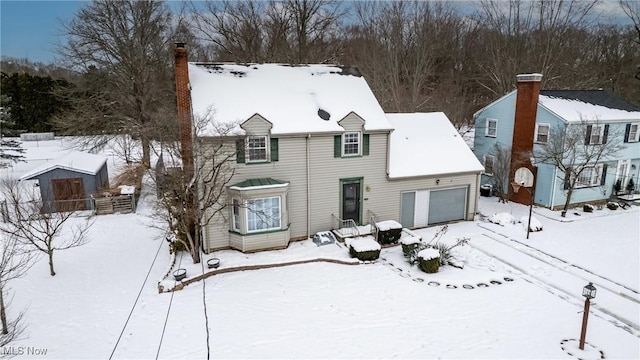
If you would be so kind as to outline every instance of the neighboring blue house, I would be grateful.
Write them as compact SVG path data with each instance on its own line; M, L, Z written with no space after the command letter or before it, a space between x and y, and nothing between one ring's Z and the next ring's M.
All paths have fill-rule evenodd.
M525 204L531 203L527 191L515 194L510 184L514 179L515 168L526 167L537 173L534 204L554 209L563 208L567 197L566 175L552 164L536 164L536 170L528 159L514 159L514 154L534 153L547 142L552 134L557 131L562 132L570 126L580 126L586 130L586 137L576 146L587 146L615 141L622 143L625 147L615 156L587 166L578 178L571 200L572 206L584 203L604 201L612 196L615 183L619 180L624 190L630 179L638 186L640 171L640 109L608 92L601 90L540 90L541 74L518 75L518 88L495 101L474 114L475 126L474 153L486 168L481 180L482 184L492 184L495 157L494 146L499 143L502 148L511 149L512 156L509 181L505 181L505 190L510 200Z

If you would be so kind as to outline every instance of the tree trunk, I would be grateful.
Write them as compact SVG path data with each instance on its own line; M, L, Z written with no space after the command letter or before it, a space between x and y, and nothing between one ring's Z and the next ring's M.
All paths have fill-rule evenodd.
M142 159L142 163L146 168L150 168L150 142L146 137L142 136L141 140L143 155Z
M49 250L48 254L49 262L50 274L51 276L55 276L56 274L54 270L53 259L53 250Z
M4 297L2 285L1 287L0 285L0 318L2 325L2 334L8 334L8 327L6 314L4 300L3 295Z
M566 217L566 213L568 210L570 205L572 193L573 191L573 187L572 187L568 189L567 194L567 195L563 211L561 215L562 217Z

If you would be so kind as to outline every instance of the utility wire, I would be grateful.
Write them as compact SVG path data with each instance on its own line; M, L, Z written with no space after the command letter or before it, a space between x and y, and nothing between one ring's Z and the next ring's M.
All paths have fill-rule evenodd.
M211 359L210 358L210 346L209 342L210 338L209 324L207 311L206 296L206 282L204 278L203 277L202 284L202 292L203 304L205 320L206 339L207 353L207 360ZM202 272L204 275L204 265L202 260L201 263Z
M169 304L163 327L162 332L155 359L157 360L159 357L159 355L161 348L169 317L173 299L175 291L171 291L171 295ZM181 251L180 256L180 260L178 266L178 268L180 268L182 260L183 255Z
M160 246L159 246L152 263L148 271L143 283L141 287L134 303L128 316L126 321L118 338L110 355L109 360L111 360L118 346L124 332L126 328L139 299L149 277L151 271L156 261L161 248L162 248L163 242L164 241L160 241Z

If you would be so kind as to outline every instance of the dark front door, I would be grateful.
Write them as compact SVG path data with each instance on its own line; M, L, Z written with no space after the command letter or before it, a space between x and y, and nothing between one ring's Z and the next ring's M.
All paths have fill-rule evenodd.
M349 219L353 219L359 226L360 222L360 183L344 183L342 191L343 195L342 214L342 219L346 220Z

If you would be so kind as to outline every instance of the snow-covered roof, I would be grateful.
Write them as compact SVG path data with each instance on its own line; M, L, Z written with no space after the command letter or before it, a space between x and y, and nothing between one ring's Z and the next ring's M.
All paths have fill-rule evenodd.
M337 123L352 111L365 120L364 130L391 130L390 125L380 105L365 80L356 68L325 65L302 65L298 66L277 64L211 64L189 63L189 75L194 119L209 117L207 125L200 129L196 126L197 135L202 136L218 135L211 122L230 124L239 124L258 114L273 124L271 134L287 134L321 132L341 132L345 130ZM320 109L329 114L329 120L322 119L319 114Z
M634 111L630 108L621 109L617 108L612 105L607 106L602 104L598 104L595 100L588 101L577 96L570 98L571 93L577 93L575 92L564 91L568 94L564 95L559 91L555 92L551 91L541 91L539 98L539 104L562 118L568 122L593 121L614 121L618 120L625 121L640 121L640 110Z
M395 129L391 134L390 143L390 153L389 178L395 178L447 174L462 172L479 172L485 169L443 112L435 112L433 113L416 113L386 114L389 120Z
M63 169L91 175L96 175L107 161L107 157L83 152L73 151L61 157L46 163L26 173L19 178L22 180L28 180L55 169Z

